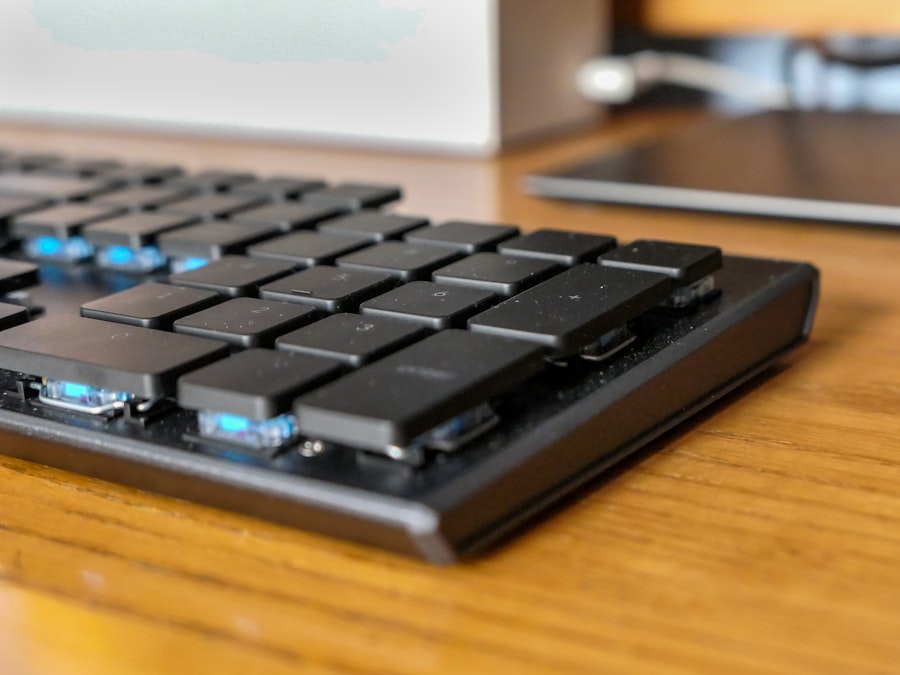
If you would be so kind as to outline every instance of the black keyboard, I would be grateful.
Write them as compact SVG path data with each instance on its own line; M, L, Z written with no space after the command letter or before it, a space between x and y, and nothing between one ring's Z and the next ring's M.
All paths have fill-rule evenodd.
M312 176L258 178L248 172L212 171L189 175L176 166L0 153L0 428L57 443L5 443L5 454L444 563L480 553L552 503L750 378L807 339L817 294L817 271L807 264L725 255L716 247L651 240L618 242L614 236L549 229L522 233L516 226L455 221L438 224L383 208L402 197L395 185L326 183Z

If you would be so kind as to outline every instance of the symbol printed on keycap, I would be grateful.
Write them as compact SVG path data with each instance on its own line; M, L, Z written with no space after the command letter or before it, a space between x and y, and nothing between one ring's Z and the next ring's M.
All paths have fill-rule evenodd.
M374 329L374 324L368 323L357 326L355 330L359 332L365 332Z
M126 331L127 332L122 332L111 335L109 339L113 341L125 339L131 336L131 333Z

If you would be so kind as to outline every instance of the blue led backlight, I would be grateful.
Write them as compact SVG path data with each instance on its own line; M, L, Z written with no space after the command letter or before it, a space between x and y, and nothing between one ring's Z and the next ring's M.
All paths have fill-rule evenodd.
M267 419L259 420L229 413L205 410L200 410L198 414L198 425L201 436L208 438L221 440L261 449L279 447L296 437L296 418L290 413Z
M45 378L41 384L39 399L49 405L91 414L105 414L122 408L125 402L133 398L132 394L93 386L82 383Z
M80 236L74 236L67 239L45 235L29 239L25 243L25 251L28 256L35 259L41 259L65 262L75 262L91 257L94 251L93 246Z
M208 259L197 257L189 257L185 258L177 258L172 260L171 267L171 271L174 273L179 273L197 269L206 265L210 262Z
M128 272L147 272L159 269L166 265L167 259L156 246L145 246L138 249L134 249L121 245L115 245L102 248L97 252L97 264L104 268Z

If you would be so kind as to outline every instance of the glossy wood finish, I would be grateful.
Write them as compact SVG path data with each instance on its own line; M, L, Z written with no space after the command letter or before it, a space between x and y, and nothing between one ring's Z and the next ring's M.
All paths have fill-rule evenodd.
M626 118L588 135L520 150L495 160L438 158L363 151L307 149L269 143L195 141L146 136L0 127L0 146L141 159L178 159L193 167L252 167L263 173L313 173L332 179L397 180L407 188L404 212L514 222L528 228L557 226L617 234L620 238L655 237L723 245L728 252L810 260L823 271L823 295L812 341L784 364L662 439L626 468L594 483L497 551L473 563L442 568L11 459L0 458L0 668L3 674L242 673L896 673L900 655L900 231L555 202L524 196L517 187L523 172L632 141L686 122L691 115L667 114ZM0 447L34 441L0 433Z

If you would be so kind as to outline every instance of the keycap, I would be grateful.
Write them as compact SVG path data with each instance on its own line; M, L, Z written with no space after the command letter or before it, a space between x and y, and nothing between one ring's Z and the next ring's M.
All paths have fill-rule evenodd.
M141 212L112 217L86 226L82 232L85 239L95 245L112 246L122 246L135 249L155 243L160 234L198 222L196 218L187 215L152 212Z
M167 181L167 185L174 187L185 187L199 190L203 192L211 192L226 191L243 184L249 183L255 180L256 176L250 172L242 172L215 170L206 170L200 172L181 176Z
M0 331L25 323L29 320L29 313L28 309L22 306L4 302L0 302Z
M70 237L79 233L85 225L118 215L125 211L121 207L109 206L100 206L92 204L73 203L54 206L49 208L20 215L13 220L12 232L15 236L31 238L42 236L56 237L62 239Z
M34 169L34 174L42 174L88 178L99 176L122 167L119 161L108 158L104 159L63 159L40 166Z
M361 304L360 311L364 316L381 316L417 322L436 330L454 327L464 327L466 319L487 307L495 297L491 292L478 289L419 281L405 284L393 290Z
M292 200L300 198L305 193L326 187L326 183L322 179L311 178L278 176L255 181L242 183L232 187L229 191L235 194L247 194L264 195L272 199L283 200Z
M335 235L349 235L359 237L365 237L372 242L379 242L391 239L398 239L408 232L428 224L428 220L424 218L383 213L374 211L363 211L320 223L318 228L320 232Z
M104 194L95 200L95 203L121 206L133 211L147 210L162 207L186 198L194 194L191 190L184 188L170 188L152 185L142 185L129 187Z
M545 259L508 256L487 252L475 254L436 270L432 275L433 280L441 283L466 286L482 289L506 296L514 295L562 270L561 265Z
M223 360L218 361L180 377L177 386L178 404L186 408L219 411L257 420L268 419L290 411L293 400L301 394L334 378L342 371L340 365L332 360L313 356L254 348L243 351Z
M292 273L294 269L292 264L274 260L254 259L241 256L225 256L197 269L171 275L168 280L173 284L209 290L228 297L257 296L260 286Z
M4 224L10 220L15 216L44 208L49 205L48 201L31 197L17 197L0 195L0 224Z
M341 214L341 210L332 207L290 202L288 203L276 203L257 207L234 214L231 218L234 222L245 223L255 223L267 225L273 225L286 232L303 228L312 228L318 223Z
M173 326L175 332L222 340L235 347L243 348L256 347L271 347L278 336L314 320L317 315L316 310L311 307L300 305L253 298L239 297L224 302L176 320Z
M196 337L60 314L40 318L0 332L0 367L34 376L50 378L133 394L147 400L174 394L177 378L181 375L227 355L229 350L224 343Z
M431 272L460 257L459 251L438 247L389 241L343 256L337 260L337 267L359 269L384 272L404 281L430 278Z
M375 208L400 199L402 194L401 189L396 186L389 186L347 183L312 191L303 195L303 201L312 204L336 207L347 210L357 210Z
M598 263L604 266L661 273L670 277L679 285L683 286L691 284L720 269L722 262L721 250L716 247L651 240L637 240L605 253L599 258Z
M353 311L358 307L359 303L382 293L393 287L396 282L390 275L363 270L341 269L328 266L318 266L291 275L262 286L259 293L262 298L307 304L330 313Z
M212 221L177 229L160 235L158 240L161 251L170 257L195 258L209 260L216 260L227 254L241 253L250 245L274 236L279 232L278 228L268 225L239 224L228 221Z
M510 225L490 224L463 221L449 221L435 226L425 227L411 232L403 238L409 243L445 246L469 253L494 250L498 244L519 234L519 228Z
M203 194L174 202L167 205L161 210L168 213L177 213L195 216L208 220L223 218L265 203L266 198L262 196L212 193L214 194Z
M430 334L425 327L389 318L342 313L327 316L311 324L276 338L275 347L280 350L328 357L353 367L364 365Z
M451 329L434 335L350 373L298 399L294 407L300 431L310 438L329 440L384 452L389 448L407 446L418 436L488 400L511 389L540 371L544 365L540 349L525 342Z
M0 195L19 196L45 198L55 202L67 201L86 198L104 193L111 189L106 183L99 179L89 179L32 174L5 174L0 174Z
M505 241L498 245L497 250L505 254L546 259L569 266L584 262L594 262L598 256L616 246L616 239L610 236L546 229L542 229Z
M35 265L31 263L5 259L0 259L0 296L6 295L18 290L39 284L40 282L39 268Z
M170 329L175 320L221 301L220 296L212 291L149 282L82 304L81 315L85 317L149 328Z
M371 244L367 237L347 236L338 236L306 231L298 231L290 234L270 239L247 248L247 255L254 257L260 257L288 261L298 266L307 267L333 264L337 258Z
M184 172L182 168L176 165L148 163L135 163L102 174L99 178L102 182L115 186L130 185L155 184L181 176Z
M671 281L666 275L603 267L591 264L582 264L571 268L469 319L469 328L473 331L527 340L542 345L558 356L567 356L593 344L605 334L622 326L667 298L671 290Z

